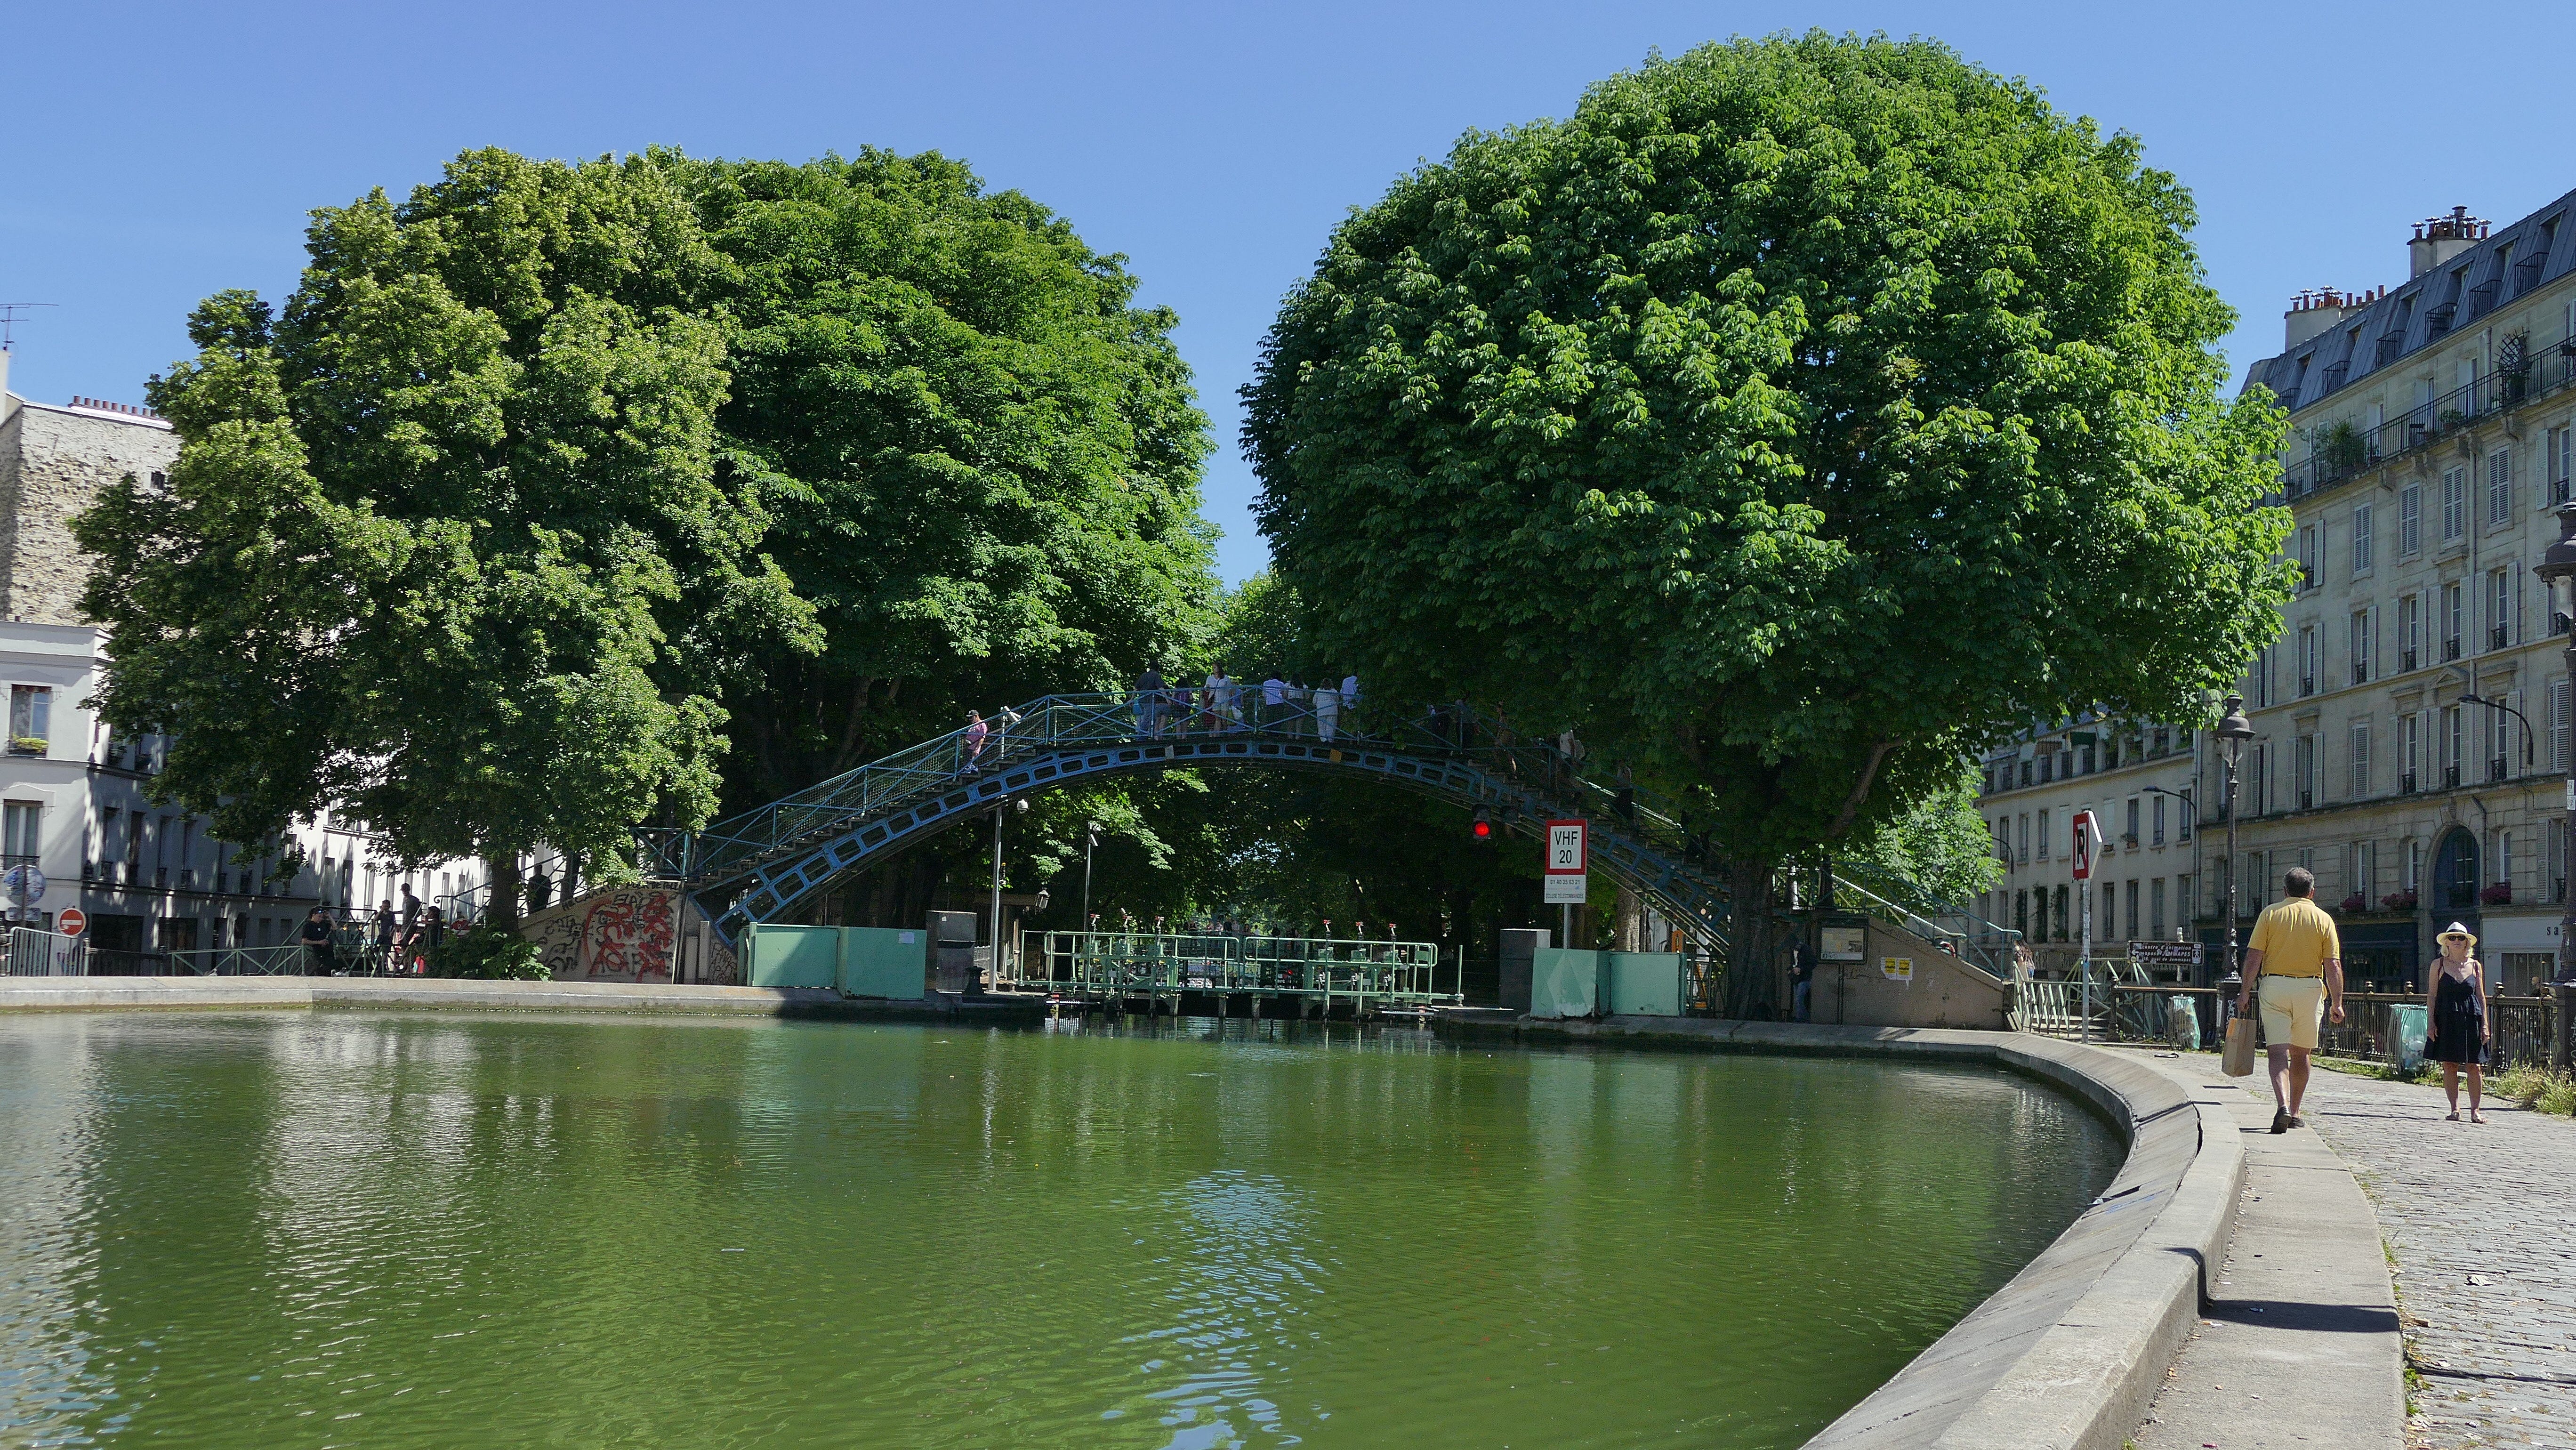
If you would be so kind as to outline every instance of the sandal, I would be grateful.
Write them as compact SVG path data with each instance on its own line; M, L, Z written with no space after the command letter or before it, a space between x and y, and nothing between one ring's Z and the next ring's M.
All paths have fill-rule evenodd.
M2460 1120L2460 1115L2457 1110L2453 1110L2446 1115L2445 1121L2449 1121L2456 1122Z

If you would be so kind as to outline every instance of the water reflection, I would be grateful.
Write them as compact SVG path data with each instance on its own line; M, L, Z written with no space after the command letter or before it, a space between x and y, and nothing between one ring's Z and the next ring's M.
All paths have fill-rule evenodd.
M1618 1053L1531 1053L1390 1031L1261 1022L1062 1022L1027 1032L808 1024L245 1014L0 1019L0 1442L101 1445L143 1435L208 1446L560 1443L1194 1447L1260 1443L1793 1444L1868 1390L2040 1247L2108 1177L2108 1137L2063 1100L2000 1074L1867 1063Z

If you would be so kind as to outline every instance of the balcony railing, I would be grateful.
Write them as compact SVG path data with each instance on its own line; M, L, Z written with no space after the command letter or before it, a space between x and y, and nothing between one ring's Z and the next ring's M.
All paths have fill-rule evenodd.
M2401 774L2399 789L2402 794L2414 794L2417 790L2417 775L2412 771Z
M2461 653L2461 641L2456 638L2450 638L2443 641L2443 662L2453 662L2459 660Z
M2410 672L2418 668L2418 652L2413 649L2406 649L2401 656L2401 672Z
M2326 430L2311 438L2309 456L2284 469L2282 495L2294 499L2341 482L2378 465L2440 441L2477 422L2576 385L2576 336L2552 346L2527 349L2518 362L2500 364L2485 376L2390 417L2378 427L2364 429L2348 425ZM2397 360L2399 340L2383 336L2375 358L2374 373ZM2446 309L2435 309L2433 337L2447 331ZM2327 387L2316 394L2321 399L2335 390ZM2334 378L2330 370L2320 376L2321 383ZM2302 397L2300 407L2317 399Z
M2455 763L2444 768L2445 778L2444 782L2445 788L2454 789L2458 787L2460 782L2460 767Z
M2499 650L2507 647L2509 636L2509 627L2500 623L2489 628L2490 650Z
M2370 677L2369 667L2366 661L2356 660L2352 667L2352 684L2357 685L2366 684Z
M2489 783L2502 782L2508 778L2509 762L2506 757L2499 756L2490 759L2488 763L2488 779Z

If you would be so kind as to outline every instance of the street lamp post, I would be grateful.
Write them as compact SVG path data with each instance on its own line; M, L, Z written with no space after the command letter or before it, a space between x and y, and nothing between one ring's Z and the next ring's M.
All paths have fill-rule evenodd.
M2241 867L2238 851L2237 808L2239 755L2244 742L2256 734L2242 710L2242 697L2231 693L2224 701L2225 712L2215 731L2222 744L2224 779L2223 804L2227 820L2227 876L2224 905L2225 923L2225 964L2229 976L2242 979L2237 944L2238 919L2237 896Z
M2562 536L2548 548L2534 570L2548 592L2551 632L2568 634L2565 662L2571 681L2576 681L2576 632L2571 632L2570 621L2576 621L2576 501L2557 506ZM2576 1011L2576 959L2576 893L2564 893L2568 896L2562 916L2556 980L2557 1020L2551 1048L2552 1066L2563 1071L2570 1065L2570 1011ZM2569 837L2576 837L2576 816L2562 823L2561 863L2566 861ZM2576 813L2576 774L2571 774L2566 787L2568 809ZM2571 751L2568 767L2576 772L2576 751Z

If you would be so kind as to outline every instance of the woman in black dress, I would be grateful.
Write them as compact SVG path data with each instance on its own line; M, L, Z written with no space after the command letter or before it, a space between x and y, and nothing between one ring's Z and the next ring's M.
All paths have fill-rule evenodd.
M2469 1120L2482 1124L2483 1061L2487 1052L2489 1033L2482 965L2469 954L2477 938L2456 921L2438 936L2442 954L2433 965L2427 989L2428 1029L2425 1056L2444 1065L2444 1087L2451 1106L2446 1121L2459 1120L2459 1076L2464 1066L2468 1074L2470 1099Z

